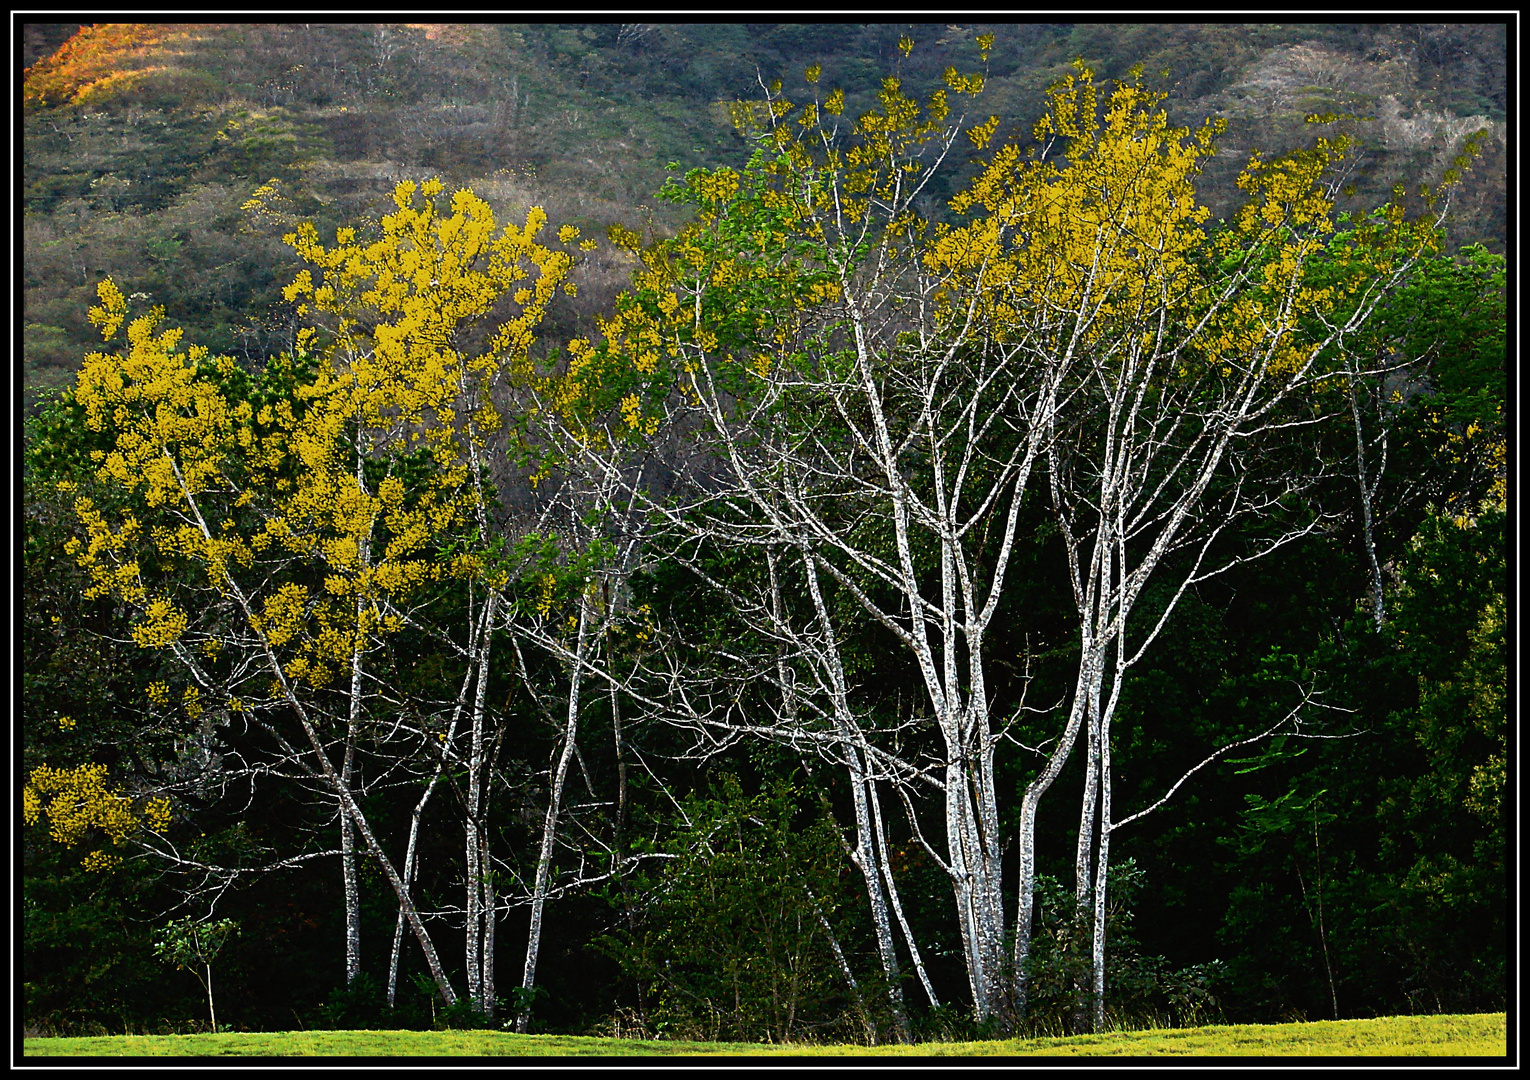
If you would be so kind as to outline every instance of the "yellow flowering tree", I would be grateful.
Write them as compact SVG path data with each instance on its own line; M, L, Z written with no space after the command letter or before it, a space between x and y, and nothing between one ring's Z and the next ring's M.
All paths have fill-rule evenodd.
M763 102L737 107L734 119L757 140L757 151L745 169L696 170L668 186L666 197L695 209L695 221L675 238L650 245L619 231L614 238L641 258L641 269L596 343L575 343L571 374L587 372L604 397L585 393L575 424L609 416L586 456L614 447L597 471L616 477L669 531L664 554L719 591L749 634L698 649L726 661L738 680L777 689L768 717L700 708L707 694L672 692L660 711L699 730L714 749L748 733L819 753L846 772L851 792L853 857L864 883L898 1038L908 1039L895 926L901 929L926 995L938 1005L897 894L884 835L879 786L916 787L927 771L890 751L891 733L873 731L856 703L839 644L844 602L895 631L931 690L949 766L934 783L945 789L946 867L952 881L975 1000L984 1016L1002 967L997 808L991 797L993 744L976 733L970 702L985 701L980 672L957 660L955 638L966 633L978 658L1015 535L1016 512L1040 445L1037 437L1016 438L1011 414L1045 413L1059 378L1030 379L1017 349L990 349L992 315L975 296L957 293L955 271L922 261L930 225L916 209L953 142L964 134L984 146L998 124L989 117L967 130L952 105L981 90L982 77L955 73L924 103L904 95L897 77L885 81L874 108L852 120L838 91L795 106L773 85ZM632 446L673 432L700 446L672 458L663 489L616 464ZM995 522L996 576L976 581L968 572L979 519ZM722 581L708 561L722 551L747 552L752 573ZM930 557L943 567L945 590L931 594L926 574Z
M1295 454L1302 435L1348 415L1333 387L1354 374L1352 344L1383 302L1439 244L1438 217L1410 221L1396 204L1340 228L1334 205L1352 149L1346 139L1316 135L1312 147L1269 162L1255 152L1238 179L1247 201L1224 224L1208 229L1209 211L1195 199L1194 178L1215 147L1216 122L1195 132L1170 126L1159 95L1142 88L1139 74L1103 94L1083 64L1051 90L1049 110L1035 128L1042 149L1027 163L1002 152L974 184L969 197L993 216L943 235L936 244L983 245L994 218L1010 222L1015 241L990 248L983 265L1006 278L1007 334L1030 336L1029 348L1071 359L1076 372L1045 448L1048 483L1078 615L1080 661L1062 735L1042 769L1026 788L1020 806L1021 891L1015 950L1017 1009L1024 1009L1037 803L1062 768L1080 729L1086 730L1086 775L1076 853L1075 898L1091 941L1088 1024L1098 1031L1105 1023L1105 914L1111 833L1164 803L1115 818L1111 802L1111 726L1131 669L1150 647L1185 592L1207 578L1310 534L1322 521L1298 505L1302 492L1318 478ZM1145 626L1130 619L1151 581L1166 594ZM1300 705L1281 724L1252 738L1301 727Z
M308 223L286 238L309 265L285 291L302 315L313 314L324 326L323 348L340 380L348 374L367 396L359 403L360 430L349 463L360 488L367 459L387 447L415 446L432 461L432 474L457 503L449 510L444 500L414 527L419 538L436 537L465 521L477 535L477 545L458 546L453 568L483 592L468 602L470 627L456 648L463 650L468 674L437 740L435 769L413 819L405 866L412 875L421 813L448 762L466 765L467 958L469 999L489 1013L494 999L491 957L495 903L490 866L485 785L489 749L485 704L493 631L515 560L490 553L496 526L488 514L495 497L490 471L491 439L501 439L501 417L492 394L507 379L525 381L536 377L531 353L537 326L558 291L574 291L568 277L577 230L564 226L554 246L541 240L547 217L538 207L528 212L524 225L498 226L490 206L467 189L452 193L445 213L442 183L433 179L419 186L405 181L395 190L396 211L380 220L381 237L361 242L354 229L341 229L328 247ZM404 486L391 476L376 489L379 500L401 500ZM389 994L392 998L404 921L401 910L390 969ZM362 563L374 559L371 537L357 536L354 556ZM334 417L339 426L357 421L347 414ZM513 305L508 317L500 314L508 299ZM365 599L356 593L359 614Z
M472 550L445 556L451 537L486 525L482 450L496 419L485 376L499 364L524 363L533 328L573 260L536 242L540 218L498 231L482 200L458 192L447 214L434 206L440 184L405 185L396 192L397 212L382 219L379 239L359 245L354 229L342 229L329 247L306 225L287 238L310 264L287 293L321 324L300 333L298 355L273 359L257 380L196 345L184 350L157 310L129 321L123 294L108 279L90 316L110 343L127 324L125 348L88 357L73 393L91 430L107 434L110 448L93 453L99 481L124 495L122 510L79 495L74 506L84 533L68 549L91 576L93 593L112 596L138 614L131 633L139 646L173 652L204 703L221 719L264 733L276 757L327 791L338 807L348 897L348 975L354 975L356 914L354 836L385 873L446 1001L456 1000L406 886L359 809L352 770L369 700L386 700L385 687L368 678L368 659L387 636L426 620L433 587L457 578L504 584ZM464 332L518 282L527 288L483 351L459 350ZM442 750L435 732L405 731L421 752L446 762L467 700L465 683ZM486 665L488 633L480 629L467 648ZM478 605L474 618L487 628L493 605ZM480 719L484 670L476 669Z

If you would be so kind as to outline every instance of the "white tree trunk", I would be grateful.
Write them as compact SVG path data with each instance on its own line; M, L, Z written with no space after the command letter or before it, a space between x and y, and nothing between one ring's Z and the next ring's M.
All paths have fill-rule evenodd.
M867 890L879 954L888 985L889 1004L893 1014L899 1042L908 1043L912 1038L903 998L897 958L882 881L883 874L879 848L874 839L867 795L869 780L857 725L848 703L848 692L838 645L812 557L803 550L802 563L823 638L835 716L849 773L857 840L851 856L861 874Z
M354 825L337 800L337 805L341 836L342 868L345 915L345 968L347 986L360 975L360 909L357 859L355 849L355 834ZM347 786L351 783L354 755L354 724L348 731L341 776Z
M490 667L490 649L497 594L491 591L485 600L484 629L479 639L476 661L477 681L471 718L467 784L467 819L465 831L466 891L466 962L470 1000L480 1012L492 1016L492 995L485 992L483 972L491 961L484 948L494 916L492 902L486 903L485 896L490 870L486 848L486 830L484 818L485 744L484 732L486 691Z
M340 810L343 888L345 908L346 964L346 984L352 983L360 974L360 910L358 872L353 825L349 816ZM365 607L359 596L356 603L357 638L352 649L349 710L341 777L346 786L352 783L357 737L362 712L364 643L360 634ZM359 490L365 491L363 441L358 431L355 467L355 478ZM371 526L358 544L358 558L361 565L369 565Z
M557 764L550 777L549 803L545 818L533 889L527 947L521 987L525 995L516 1023L518 1033L527 1033L530 1021L530 995L535 986L536 969L540 944L543 911L548 890L554 846L566 776L577 738L581 683L588 640L589 599L581 593L579 599L579 618L575 649L571 667L567 717L562 739L563 744Z
M877 842L882 870L885 877L888 898L910 951L911 959L924 991L932 1009L940 1009L940 1004L928 977L916 939L904 915L887 846L876 784L873 780L868 786L875 825Z
M1088 688L1099 660L1096 645L1086 638L1082 643L1082 663L1064 730L1040 774L1028 784L1022 796L1018 832L1019 862L1018 885L1018 907L1015 926L1014 973L1016 1019L1024 1018L1028 1003L1029 978L1028 971L1034 910L1035 867L1035 836L1037 812L1040 800L1055 781L1068 759L1087 712Z

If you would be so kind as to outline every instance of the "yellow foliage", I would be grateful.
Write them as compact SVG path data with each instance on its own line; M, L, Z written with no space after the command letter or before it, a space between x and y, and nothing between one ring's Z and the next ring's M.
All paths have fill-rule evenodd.
M159 831L169 825L170 804L162 795L146 800L140 812L135 812L132 799L109 787L105 765L85 764L69 769L56 769L43 764L32 771L22 791L22 817L27 826L36 825L41 818L47 818L50 837L57 843L72 847L82 842L91 831L99 830L115 845L121 845L140 824ZM82 865L89 871L108 871L120 862L120 858L96 850L86 857Z
M90 575L89 596L113 596L138 610L131 636L144 648L170 648L187 633L198 605L178 596L152 594L139 567L199 566L204 590L227 597L240 571L290 558L314 567L325 589L317 598L279 573L249 582L250 628L287 654L283 669L316 686L335 676L371 636L398 628L398 620L377 617L378 602L401 603L427 583L477 564L436 560L435 540L474 517L483 500L472 465L500 422L488 390L499 373L530 378L528 355L537 326L574 265L574 255L540 240L547 215L534 207L521 224L497 225L489 205L468 190L445 193L441 180L397 185L394 208L373 230L343 226L327 246L310 223L299 224L286 238L306 263L284 291L316 320L297 334L299 352L318 359L311 375L297 380L295 397L259 406L227 397L222 387L237 374L236 362L183 343L158 309L130 320L125 296L111 278L100 283L89 317L110 343L127 327L123 347L87 356L74 391L90 430L109 434L108 448L94 455L98 479L146 503L155 517L144 526L130 509L109 515L79 495L74 509L84 531L65 548ZM385 450L423 450L435 467L409 488L390 471L379 481L365 479L363 461ZM457 347L467 325L483 322L513 292L518 308L488 331L488 347L472 356ZM557 232L561 245L579 241L579 230L568 225ZM294 357L271 360L271 371L293 370ZM275 194L274 183L254 193L253 203ZM193 695L185 705L194 716L204 707ZM211 640L199 640L205 656L217 656Z

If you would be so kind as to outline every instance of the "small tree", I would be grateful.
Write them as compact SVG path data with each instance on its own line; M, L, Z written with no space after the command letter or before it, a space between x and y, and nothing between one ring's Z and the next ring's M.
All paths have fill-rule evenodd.
M235 921L227 918L214 922L197 922L188 916L170 922L155 934L154 951L157 958L178 968L189 970L197 977L207 994L211 1028L215 1033L218 1029L214 1007L211 967L214 960L230 937L239 934Z

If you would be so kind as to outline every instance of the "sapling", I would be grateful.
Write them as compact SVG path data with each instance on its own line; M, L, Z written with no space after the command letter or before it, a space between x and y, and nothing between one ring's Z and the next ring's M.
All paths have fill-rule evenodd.
M218 1032L214 1007L211 969L213 961L229 938L238 934L237 925L234 920L226 918L215 922L197 922L189 916L172 921L155 934L154 953L159 960L190 971L199 979L207 994L211 1031ZM199 973L198 966L205 974Z

